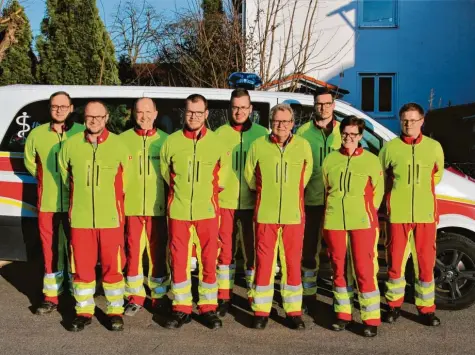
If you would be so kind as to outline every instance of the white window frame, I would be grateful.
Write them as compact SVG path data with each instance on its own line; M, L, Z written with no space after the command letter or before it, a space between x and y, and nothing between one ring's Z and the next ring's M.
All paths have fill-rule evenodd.
M372 117L377 118L396 118L396 101L397 73L385 73L363 72L359 72L358 75L359 99L359 106L361 110L363 110L362 106L363 92L362 83L362 79L366 77L373 77L375 82L374 93L374 111L363 111ZM383 78L388 77L392 78L392 87L391 94L392 111L388 112L387 111L381 112L379 110L379 78Z
M393 4L393 16L392 20L388 19L380 21L376 21L372 22L364 21L364 0L357 0L358 4L358 28L398 28L398 0L379 0L382 1L391 1Z

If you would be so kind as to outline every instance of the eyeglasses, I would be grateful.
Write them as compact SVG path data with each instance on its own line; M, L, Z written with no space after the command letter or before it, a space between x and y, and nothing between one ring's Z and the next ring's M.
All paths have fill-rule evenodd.
M421 119L415 120L400 120L403 125L407 125L410 126L415 124L420 121L424 119L422 117Z
M60 110L61 111L65 111L70 108L70 104L69 106L64 105L58 106L60 105L51 105L50 108L52 111L56 111Z
M250 106L246 107L242 107L232 106L231 109L233 112L246 111L250 109Z
M272 120L272 125L276 126L280 126L280 125L284 126L288 126L294 121L292 120Z
M341 135L342 138L350 137L351 139L355 139L358 135L359 137L359 133L352 133L342 132Z
M155 112L147 111L137 111L136 114L137 116L142 115L146 115L144 114L149 115Z
M192 111L186 110L185 112L185 116L191 118L189 117L193 117L193 115L197 118L202 118L205 112L201 111Z
M105 119L107 115L102 116L98 116L86 115L85 118L85 120L89 121L90 120L96 120L101 121Z
M314 105L315 107L320 108L330 108L332 106L333 102L333 101L331 102L327 102L321 103L315 102Z

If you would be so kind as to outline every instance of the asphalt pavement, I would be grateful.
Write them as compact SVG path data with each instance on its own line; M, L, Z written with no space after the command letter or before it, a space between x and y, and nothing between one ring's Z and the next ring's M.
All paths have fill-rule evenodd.
M41 278L42 272L40 263L14 263L0 269L0 355L19 354L165 354L328 354L475 354L475 307L460 311L437 311L443 325L436 328L430 328L418 323L414 304L404 304L403 317L394 325L382 324L376 338L367 339L361 336L362 329L357 309L354 313L356 322L350 330L338 333L328 329L333 319L329 284L323 283L319 290L319 301L313 317L303 316L307 327L305 331L290 330L285 326L283 309L278 304L279 295L276 291L276 302L267 328L261 332L250 328L252 319L245 295L244 280L238 278L232 313L223 318L223 328L215 331L209 330L201 324L196 313L192 322L178 330L168 330L160 326L162 319L158 318L154 322L149 303L134 317L125 317L125 331L113 333L105 328L105 301L99 290L96 296L96 314L92 324L80 333L70 333L65 328L65 324L72 319L73 300L66 296L60 311L46 316L35 316L33 307L41 298Z

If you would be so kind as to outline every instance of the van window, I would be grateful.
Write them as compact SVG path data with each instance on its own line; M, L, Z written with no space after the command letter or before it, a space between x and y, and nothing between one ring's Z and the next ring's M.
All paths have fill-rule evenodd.
M13 119L1 143L1 150L11 152L23 152L26 138L33 128L50 121L49 106L49 100L41 100L27 105L20 109ZM133 126L132 112L136 98L108 98L93 97L73 99L74 109L72 118L74 122L84 123L84 107L90 100L100 100L107 105L110 118L106 127L113 133L119 134ZM184 99L154 99L157 106L158 114L156 126L169 134L182 128L184 123ZM229 101L223 100L209 100L209 108L208 127L213 130L228 122L229 106ZM250 120L269 128L269 103L253 103L254 109Z

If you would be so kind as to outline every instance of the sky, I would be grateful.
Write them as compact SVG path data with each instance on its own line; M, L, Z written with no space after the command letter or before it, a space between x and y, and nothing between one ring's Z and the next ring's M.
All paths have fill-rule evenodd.
M34 36L40 34L40 24L44 16L46 0L20 0L20 2L25 8L26 13L30 21ZM127 0L97 0L96 2L101 16L107 28L109 28L113 23L117 10L119 4L124 4ZM172 17L175 9L186 8L190 7L190 4L194 4L194 0L147 0L148 3L155 7L159 13L164 13ZM136 0L137 3L141 3L144 0Z

